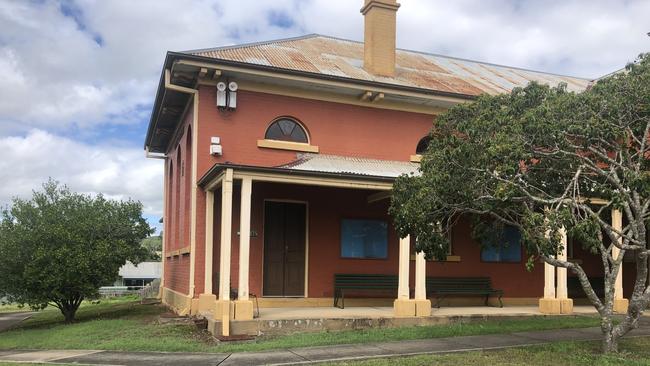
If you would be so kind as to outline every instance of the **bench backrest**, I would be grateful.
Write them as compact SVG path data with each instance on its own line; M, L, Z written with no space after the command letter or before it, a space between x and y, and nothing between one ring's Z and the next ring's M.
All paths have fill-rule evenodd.
M394 275L366 274L334 274L334 282L335 286L361 286L369 288L393 288L398 286L398 276Z
M427 289L482 289L480 290L491 289L491 279L488 277L426 277L426 283Z

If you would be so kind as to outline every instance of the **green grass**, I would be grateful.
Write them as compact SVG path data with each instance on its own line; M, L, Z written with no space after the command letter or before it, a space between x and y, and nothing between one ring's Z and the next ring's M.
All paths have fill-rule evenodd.
M63 324L63 318L57 309L49 309L39 312L15 329L0 334L0 349L80 349L142 351L195 352L232 352L257 351L284 348L390 341L471 335L506 333L524 331L599 326L599 320L594 317L542 317L514 320L487 321L446 325L396 328L379 328L364 330L332 332L308 333L295 336L260 337L254 341L235 343L218 343L206 331L197 331L193 325L158 325L157 318L167 309L158 305L141 305L132 298L118 298L111 300L102 300L99 304L85 303L79 310L75 324Z
M382 359L378 359L363 361L335 363L329 365L344 366L404 366L437 365L523 365L531 366L544 365L562 366L567 365L587 366L608 365L650 365L650 337L632 338L622 340L619 348L620 353L612 355L602 355L599 350L599 342L562 342L544 345L477 352L467 352Z
M22 307L16 304L11 303L9 304L0 304L0 313L15 312L31 311L32 310L28 307Z

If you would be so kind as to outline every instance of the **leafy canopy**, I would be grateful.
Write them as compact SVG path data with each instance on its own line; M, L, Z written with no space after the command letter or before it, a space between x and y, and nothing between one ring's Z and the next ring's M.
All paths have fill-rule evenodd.
M447 252L449 232L455 220L465 216L472 219L474 236L480 239L494 235L504 224L518 228L530 256L529 265L538 257L555 266L571 269L578 277L586 294L603 318L604 351L616 350L616 339L638 325L639 316L650 302L650 287L648 283L648 258L650 254L646 232L650 217L650 54L646 54L620 72L601 79L586 91L579 93L568 92L566 85L550 87L532 83L524 88L516 88L511 93L493 96L483 95L474 102L455 106L437 119L432 131L432 139L422 159L420 175L402 176L395 182L390 211L400 236L415 235L417 239L416 249L424 251L428 257L444 258ZM555 256L563 250L561 238L564 230L602 260L605 283L605 298L598 298L580 264L566 261ZM635 280L626 318L615 327L611 320L615 281L626 253L636 261ZM611 216L615 209L623 214L622 227L613 227Z
M97 296L99 287L113 282L117 277L119 268L128 260L137 264L148 253L139 243L153 231L142 216L142 206L139 202L110 200L101 195L93 196L71 192L68 188L50 180L43 185L43 191L34 192L31 200L14 199L11 208L3 210L0 222L0 298L5 297L9 301L28 305L36 310L49 305L57 306L70 321L82 299Z

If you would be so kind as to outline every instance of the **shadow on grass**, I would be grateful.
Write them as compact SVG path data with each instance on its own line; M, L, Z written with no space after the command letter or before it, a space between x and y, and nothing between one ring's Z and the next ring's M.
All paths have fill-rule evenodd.
M150 321L160 314L166 311L165 307L158 305L141 305L136 297L130 296L128 297L84 302L77 312L73 324L77 324L91 321L117 319L140 319L144 321ZM49 328L65 324L64 318L59 309L53 307L49 307L39 312L35 313L33 317L25 321L17 328L22 330Z

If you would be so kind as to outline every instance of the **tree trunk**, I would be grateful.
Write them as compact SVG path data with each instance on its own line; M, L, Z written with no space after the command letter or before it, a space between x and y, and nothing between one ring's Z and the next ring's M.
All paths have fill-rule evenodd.
M76 312L80 306L81 300L77 301L72 301L68 303L65 303L59 308L65 319L65 323L70 323L74 322L75 318Z
M618 339L611 331L605 333L603 339L602 347L602 351L604 354L613 353L617 353L618 351Z

